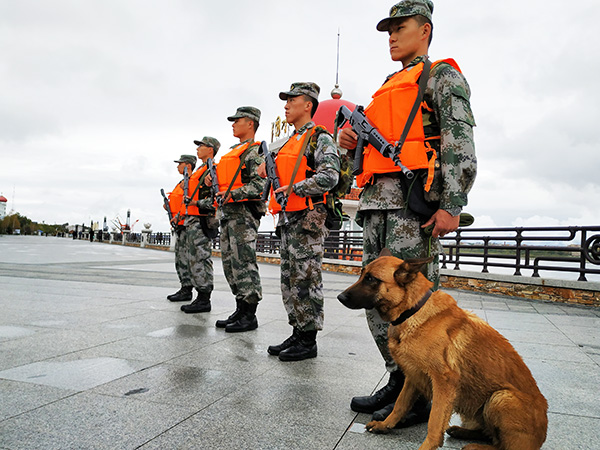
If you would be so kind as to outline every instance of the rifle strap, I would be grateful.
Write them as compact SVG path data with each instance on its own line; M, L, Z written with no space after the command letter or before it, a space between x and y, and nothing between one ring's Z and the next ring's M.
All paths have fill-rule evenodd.
M286 193L286 197L289 197L293 187L294 181L300 166L301 160L305 153L306 148L309 142L312 135L313 129L311 128L308 132L300 151L296 161L295 165Z
M189 198L190 198L190 200L194 198L205 178L208 173L208 170L205 170L205 171L199 179L195 189L194 190L192 194ZM205 163L202 167L204 167Z
M399 155L415 118L422 102L431 67L432 63L427 57L425 57L424 66L419 81L417 96L402 133L401 136L396 145L396 153Z
M249 152L254 146L252 143L240 156L240 163L230 183L226 192L223 197L223 201L225 200L231 191L233 185L238 176L245 161L246 156Z

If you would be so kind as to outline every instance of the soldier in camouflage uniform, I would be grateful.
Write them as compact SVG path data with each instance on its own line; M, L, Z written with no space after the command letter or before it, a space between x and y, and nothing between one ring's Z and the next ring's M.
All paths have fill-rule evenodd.
M186 238L185 216L184 191L184 182L182 179L169 194L169 203L171 210L172 219L171 224L175 231L176 238L174 252L175 250L175 267L181 286L179 290L173 294L168 295L167 299L172 302L187 301L192 300L193 296L192 292L193 288L192 275L185 252ZM180 159L173 161L178 163L177 170L183 176L186 167L190 176L194 168L197 160L195 156L191 155L181 155Z
M204 163L190 176L188 197L186 201L188 205L187 214L184 221L185 233L181 253L191 277L192 284L198 293L197 297L190 305L181 305L181 310L186 313L198 313L209 312L211 308L210 298L213 288L212 242L218 232L218 222L215 216L214 200L211 187L206 185L207 168L206 161L213 158L221 146L219 141L212 137L206 136L200 141L193 141L197 146L198 159Z
M220 243L224 273L236 300L236 310L226 319L216 321L216 327L225 328L225 332L242 332L256 329L258 325L256 314L257 306L262 297L262 289L256 255L256 244L259 224L266 211L266 206L261 199L265 181L257 173L257 167L265 161L258 153L260 142L254 142L255 133L259 125L260 110L250 106L244 106L237 109L236 113L228 118L232 125L234 136L241 140L239 144L232 146L231 150L221 158L217 167L217 174L220 191L218 195L224 200L223 205L216 210L221 225Z
M316 334L323 326L322 260L324 240L328 233L325 223L327 213L324 204L324 194L337 185L340 169L339 151L331 135L322 127L315 126L312 118L318 106L318 96L320 89L315 83L293 83L289 91L280 93L280 99L286 100L285 113L287 122L294 125L295 132L278 152L276 163L282 186L276 191L287 195L287 207L285 212L279 212L277 229L281 239L281 288L284 305L288 314L289 323L293 328L292 335L281 344L268 347L268 354L277 355L281 361L298 361L317 356ZM272 212L282 211L272 192L270 207ZM292 173L299 161L303 161L297 174ZM290 189L289 185L292 176L294 181ZM305 152L301 159L302 147ZM265 174L264 168L259 172Z
M476 176L476 161L472 129L475 124L469 103L470 89L461 72L446 61L433 65L424 92L424 104L421 108L425 142L430 142L437 153L435 176L429 192L424 193L427 201L439 202L439 207L431 217L424 218L408 208L398 173L377 173L365 187L359 202L357 221L362 221L364 237L363 267L376 259L383 248L387 248L396 256L403 259L436 256L424 273L437 289L439 282L439 270L438 257L441 247L437 238L455 230L459 224L459 214L467 202L467 197ZM389 16L378 23L377 30L389 32L390 53L393 60L402 62L405 74L425 60L431 39L433 3L429 0L403 0L392 7ZM352 398L351 407L356 412L374 413L373 420L383 420L391 411L405 379L389 353L387 333L388 325L375 310L367 310L368 326L391 374L388 384L371 396ZM428 416L428 405L421 399L405 419L403 426L426 421ZM349 149L356 148L356 135L350 129L340 132L340 146ZM432 226L433 230L428 234L423 229ZM397 124L401 131L404 124Z

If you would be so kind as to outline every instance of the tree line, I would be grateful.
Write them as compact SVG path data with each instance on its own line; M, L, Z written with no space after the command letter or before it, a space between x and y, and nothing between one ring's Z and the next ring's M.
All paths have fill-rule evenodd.
M50 224L38 223L18 213L13 213L5 217L0 222L0 234L13 234L16 230L20 230L20 234L29 235L36 234L40 231L45 234L52 235L56 235L59 233L68 233L67 229L68 223L62 224Z

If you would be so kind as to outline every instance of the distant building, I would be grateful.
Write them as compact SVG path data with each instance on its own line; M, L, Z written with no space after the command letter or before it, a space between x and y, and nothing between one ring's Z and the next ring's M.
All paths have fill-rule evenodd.
M0 195L0 220L4 219L4 218L6 215L7 203L8 201L4 196Z

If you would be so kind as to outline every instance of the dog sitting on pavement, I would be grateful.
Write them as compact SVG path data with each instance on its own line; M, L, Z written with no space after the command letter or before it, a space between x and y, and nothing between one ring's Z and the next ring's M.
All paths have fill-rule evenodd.
M432 401L427 437L418 450L432 450L443 446L445 430L450 436L460 439L491 441L491 445L467 444L462 450L539 450L546 438L547 426L547 404L527 366L508 341L499 333L477 316L461 309L450 295L440 291L431 292L432 284L420 271L432 258L406 261L393 257L386 248L378 258L364 268L358 281L338 296L340 302L350 309L376 309L383 319L390 322L388 334L390 353L405 374L405 381L391 414L383 421L371 421L365 426L369 432L388 433L410 410L416 398L421 394ZM462 426L447 427L454 411L462 418Z

